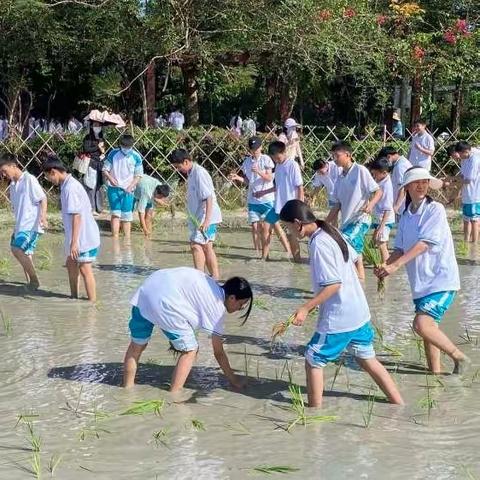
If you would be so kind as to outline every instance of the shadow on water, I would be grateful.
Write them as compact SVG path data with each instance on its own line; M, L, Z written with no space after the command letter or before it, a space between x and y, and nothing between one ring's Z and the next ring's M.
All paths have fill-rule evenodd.
M11 282L9 283L0 283L0 295L29 298L28 297L56 298L67 299L71 299L70 295L49 291L40 289L36 290L29 290L24 283Z
M159 269L157 267L136 265L126 264L97 264L96 268L103 271L109 271L117 273L131 274L136 275L149 275L153 273Z
M251 282L251 285L254 291L262 294L269 295L274 297L285 298L294 299L292 298L305 299L312 298L312 294L311 290L307 290L299 288L293 287L283 287L263 284Z

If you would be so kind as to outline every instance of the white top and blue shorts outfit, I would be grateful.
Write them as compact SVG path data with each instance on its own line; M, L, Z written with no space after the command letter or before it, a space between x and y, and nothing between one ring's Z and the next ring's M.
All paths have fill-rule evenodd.
M61 198L61 211L65 234L64 249L66 258L70 256L70 252L72 236L72 214L80 214L79 250L79 256L76 261L79 263L89 263L95 261L100 247L100 234L98 226L93 216L88 196L84 188L72 175L68 175L60 186Z
M340 206L342 221L340 230L346 239L358 254L362 254L366 235L371 225L371 216L360 211L369 200L371 195L380 188L373 178L367 168L354 162L348 172L342 171L335 184L333 197L335 204Z
M461 172L462 179L470 182L462 185L462 209L463 217L465 221L475 222L480 221L480 153L472 153L469 158L462 161L460 174Z
M210 175L206 169L194 162L192 168L189 172L187 182L187 200L188 226L190 234L190 242L201 244L206 244L215 240L217 230L217 226L222 220L222 215L217 200L212 179ZM209 228L202 233L197 226L201 225L205 219L206 211L206 200L211 197L212 199L212 209ZM192 217L196 219L194 223Z
M107 193L112 217L118 217L125 222L131 222L133 219L133 213L135 197L133 192L127 192L126 190L131 184L136 176L143 176L142 156L135 150L128 151L128 154L123 153L122 148L116 148L109 152L104 162L103 171L109 172L112 177L117 181L118 186L108 185Z
M377 183L382 191L382 196L375 206L373 213L374 217L372 227L374 229L378 228L382 220L384 213L388 211L386 223L381 233L380 240L382 242L388 242L391 230L395 224L395 216L393 208L394 202L392 182L389 174L384 179Z
M453 240L444 206L435 201L429 202L425 198L417 212L412 213L409 207L401 217L395 242L395 249L407 252L420 241L427 243L430 248L406 264L406 268L415 307L417 313L424 313L430 316L438 323L451 305L460 286L459 272L455 254Z
M46 196L36 177L24 171L17 182L13 181L10 183L9 190L10 197L15 219L15 226L10 245L21 250L27 255L33 255L39 238L44 230L40 227L41 211L40 202L46 198Z
M425 169L430 172L432 163L432 155L424 153L417 149L416 145L417 143L425 149L432 151L434 151L435 143L433 137L427 132L420 134L413 134L411 141L411 145L408 160L411 162L412 166L416 166L421 167Z
M141 345L147 344L150 339L155 325L161 329L175 350L184 352L198 350L198 342L195 334L200 329L217 336L222 336L226 310L224 304L225 297L224 291L216 281L201 271L187 267L180 267L159 270L148 277L136 292L131 300L132 312L129 326L132 342Z
M324 174L320 174L316 172L312 180L312 184L314 188L325 187L327 193L328 203L328 207L330 208L334 207L336 203L333 193L335 184L338 178L342 171L342 169L336 165L335 161L328 161L328 171Z
M368 359L376 357L373 346L374 332L370 323L370 312L364 292L357 275L356 268L354 263L358 257L357 253L349 246L349 260L345 262L340 248L334 239L319 228L309 240L309 260L312 284L315 296L327 286L340 284L340 289L320 306L316 331L307 346L305 354L306 361L313 367L324 367L329 362L337 360L343 351L347 350L356 357L362 359Z

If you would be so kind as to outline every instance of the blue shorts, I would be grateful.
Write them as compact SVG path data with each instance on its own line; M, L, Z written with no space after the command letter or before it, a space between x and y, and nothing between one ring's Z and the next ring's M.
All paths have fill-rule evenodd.
M442 292L436 292L414 300L415 310L416 313L424 313L433 318L435 322L440 323L444 315L454 301L456 295L456 291L444 291Z
M97 256L98 256L99 247L98 247L85 252L81 252L78 257L76 261L79 263L90 263L95 261Z
M480 203L475 203L471 204L464 204L462 205L462 209L463 217L465 221L472 221L470 222L480 221Z
M10 246L21 250L27 255L33 255L37 245L38 240L41 235L39 232L33 231L21 231L16 234L12 235L11 239Z
M358 254L362 254L363 252L365 241L365 237L367 233L370 228L371 223L371 218L365 215L357 221L350 223L343 227L342 226L341 232L345 238ZM370 220L367 220L368 217Z
M204 245L215 240L217 231L217 224L213 224L209 226L207 230L202 233L202 232L193 226L189 223L189 228L190 236L189 238L190 242L199 244Z
M149 341L152 335L154 324L142 316L137 306L132 306L131 317L129 322L129 326L132 342L139 345L146 345ZM171 332L162 329L162 331L167 338L174 349L180 351L193 351L198 349L198 343L193 329L191 333L183 332Z
M361 359L370 359L375 357L375 353L373 345L375 334L370 322L367 322L365 325L355 330L347 332L327 334L315 333L307 345L305 353L305 357L310 366L318 368L325 367L327 363L337 360L346 349L354 356Z
M133 219L133 214L135 198L133 193L126 192L126 191L119 187L115 187L109 186L107 192L111 213L112 216L119 217L122 221L126 221L131 222Z
M390 235L390 231L394 228L395 224L394 223L390 223L385 225L381 234L380 242L388 242L389 240ZM371 228L375 230L378 228L379 224L372 224Z
M264 220L271 225L273 225L277 223L280 219L280 217L278 213L276 213L275 208L272 208L266 215Z
M273 203L268 202L261 204L248 204L248 220L250 224L253 223L262 221L266 218L268 214L274 207Z

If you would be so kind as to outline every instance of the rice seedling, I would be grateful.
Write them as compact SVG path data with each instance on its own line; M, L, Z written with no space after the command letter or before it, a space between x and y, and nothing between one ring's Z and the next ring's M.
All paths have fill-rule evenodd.
M236 432L236 435L250 435L251 431L247 429L243 423L239 422L235 424L225 424L225 428L234 432Z
M274 466L266 465L262 465L254 468L252 470L256 472L267 474L286 474L295 472L299 471L299 468L289 466L279 465Z
M79 409L82 395L83 391L83 384L80 388L79 394L77 400L76 405L72 405L67 399L65 402L65 410L72 412L75 416L80 417Z
M276 342L277 338L285 335L289 327L292 325L295 318L295 315L291 315L286 321L282 321L274 324L272 330L271 343L272 345Z
M436 387L429 384L429 375L427 374L425 375L426 381L426 391L425 396L420 399L418 403L420 407L427 410L427 419L430 420L431 411L438 406L438 401L433 398L431 394L431 389Z
M41 438L35 431L33 425L30 421L26 421L25 424L27 431L28 438L27 439L31 449L34 452L40 452L41 448Z
M84 441L89 438L94 438L99 439L101 438L101 434L111 434L112 432L104 428L100 427L96 424L89 426L87 426L81 429L79 436L80 441Z
M390 355L398 357L402 357L403 355L403 353L397 347L387 344L382 344L382 349L390 354Z
M335 371L330 390L333 390L337 377L345 361L343 356L338 362Z
M56 469L57 469L62 460L62 455L53 454L50 458L48 463L47 468L50 473L50 474L53 478Z
M51 267L53 260L53 254L51 250L47 247L42 247L44 248L39 249L36 255L37 260L36 264L38 269L41 270L49 270Z
M268 304L266 300L262 298L258 298L258 297L254 299L253 303L253 307L258 308L262 310L269 310Z
M462 341L462 344L468 344L476 346L478 346L478 337L474 336L471 336L467 327L465 327L465 333L459 336Z
M165 447L169 448L168 429L161 429L161 430L153 432L152 436L156 447L160 446L161 445Z
M369 428L372 418L376 399L376 395L377 391L374 387L373 392L371 388L369 390L366 409L362 416L363 418L365 428Z
M147 358L147 361L146 359L145 364L150 365L161 365L164 363L160 360L158 360L154 358L149 357L151 358Z
M2 322L5 334L7 337L11 337L13 332L12 322L11 317L2 310L0 308L0 315L2 319Z
M467 257L469 252L469 244L462 240L456 243L455 244L455 251L458 256L463 257Z
M9 277L11 273L11 265L10 261L8 257L1 257L0 260L0 276L5 277Z
M142 415L148 413L153 413L156 415L160 416L163 408L166 402L162 399L160 400L154 400L142 401L134 402L132 406L119 415Z
M17 421L15 425L15 429L19 424L24 424L31 423L33 419L35 419L39 417L39 415L32 412L30 413L18 414L17 417Z
M191 421L191 425L194 430L197 431L206 431L205 423L198 419L192 419Z
M471 380L471 382L472 384L476 382L480 377L480 369L477 369L473 374Z
M381 254L378 248L373 244L373 239L369 239L371 240L366 241L363 253L363 258L367 264L371 265L376 268L380 267L382 265L382 261ZM384 296L385 288L385 280L379 278L377 282L377 291L381 298Z
M41 458L39 452L35 451L32 453L31 460L31 469L36 478L39 479L41 478L41 470L42 472L41 465Z
M187 217L188 219L192 224L202 235L205 241L209 240L208 239L208 238L204 231L200 228L201 224L196 215L195 215L187 209Z
M110 413L102 410L99 410L95 405L92 411L87 411L86 413L93 415L95 424L96 423L110 417L111 415Z

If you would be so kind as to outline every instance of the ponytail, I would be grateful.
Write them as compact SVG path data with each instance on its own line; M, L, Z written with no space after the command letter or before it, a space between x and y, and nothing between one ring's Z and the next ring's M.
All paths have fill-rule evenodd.
M345 262L347 262L349 258L349 253L348 246L346 241L338 229L337 229L328 223L322 220L316 219L315 222L318 228L321 228L326 233L336 242L340 249L342 253Z
M249 283L245 278L241 277L232 277L227 280L221 287L224 291L226 297L232 295L238 300L249 299L249 305L246 313L242 316L243 320L242 325L244 325L248 319L252 309L253 303L253 293L251 287Z

